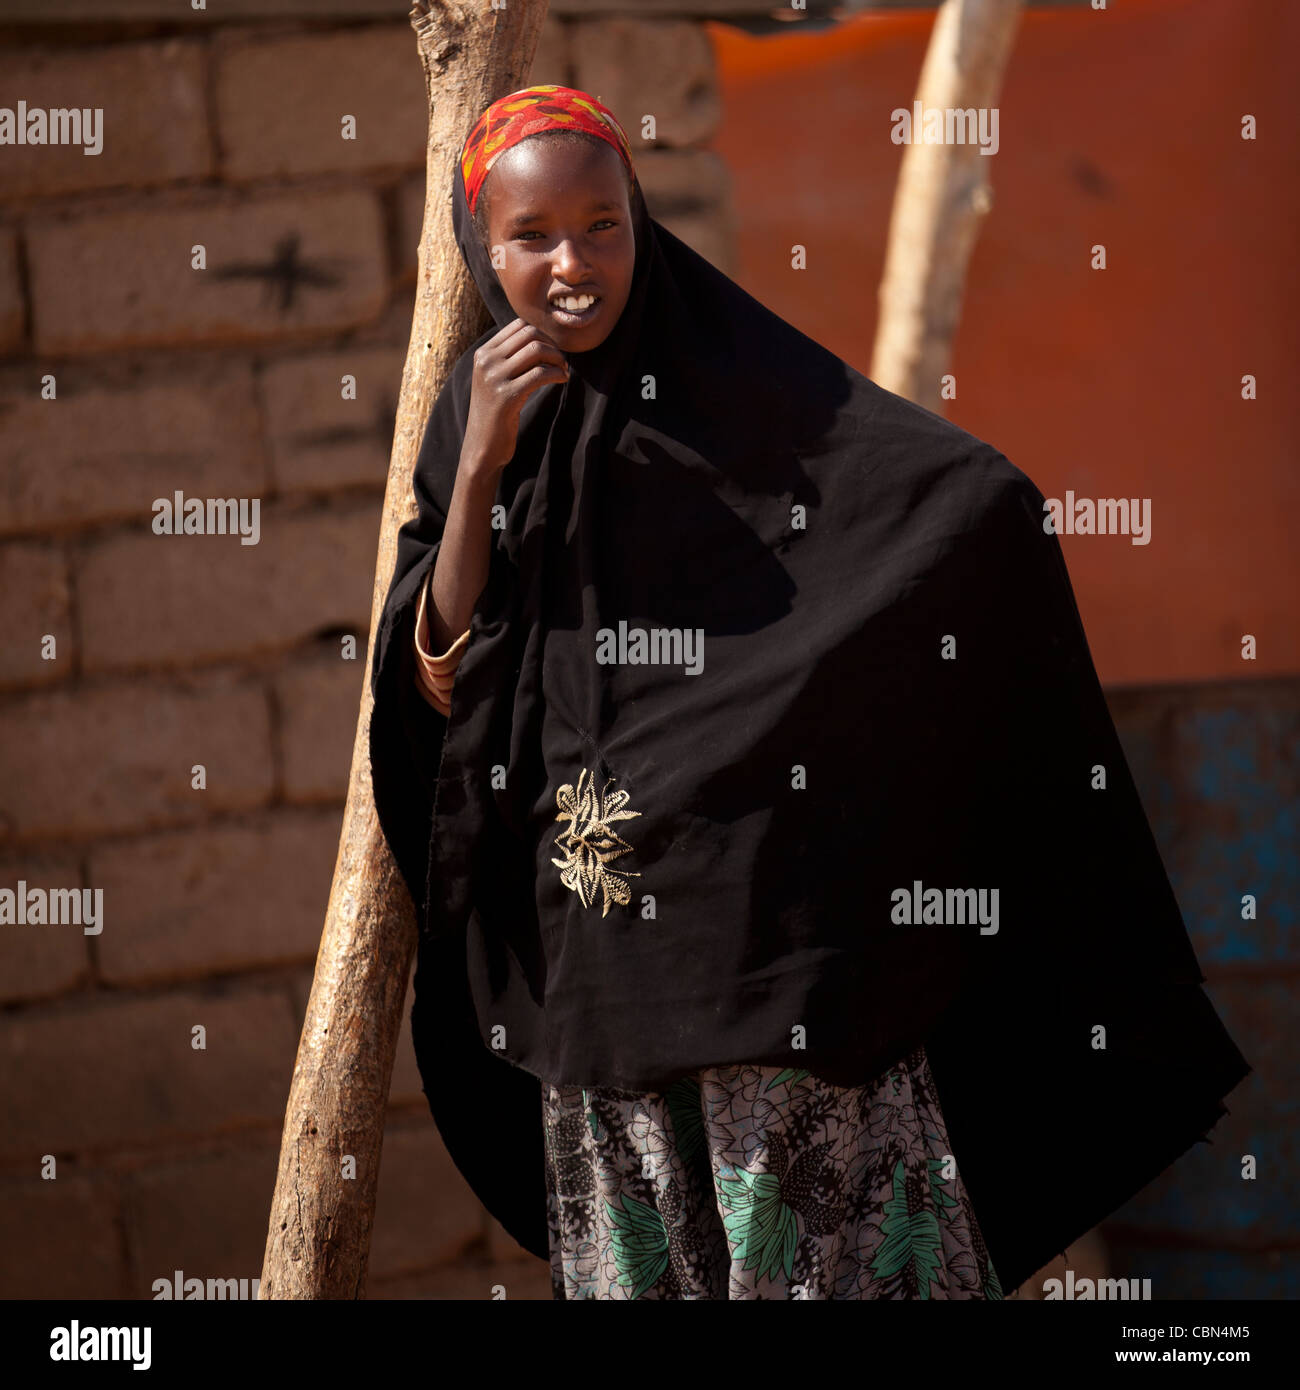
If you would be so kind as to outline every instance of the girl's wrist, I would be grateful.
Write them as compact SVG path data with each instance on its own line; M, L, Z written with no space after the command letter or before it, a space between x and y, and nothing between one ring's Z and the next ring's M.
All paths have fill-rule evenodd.
M499 470L493 471L485 465L463 463L455 482L453 503L472 531L476 530L481 520L489 516L495 502L500 474Z
M468 484L477 489L491 488L494 492L499 476L504 470L504 465L479 454L472 454L462 457L458 471L458 476L464 476Z

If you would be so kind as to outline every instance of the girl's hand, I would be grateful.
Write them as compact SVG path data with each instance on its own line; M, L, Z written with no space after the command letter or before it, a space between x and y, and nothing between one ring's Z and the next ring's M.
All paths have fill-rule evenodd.
M543 384L568 381L569 367L562 351L539 329L518 317L485 343L475 352L470 405L461 459L493 476L505 469L515 450L520 412L527 399Z

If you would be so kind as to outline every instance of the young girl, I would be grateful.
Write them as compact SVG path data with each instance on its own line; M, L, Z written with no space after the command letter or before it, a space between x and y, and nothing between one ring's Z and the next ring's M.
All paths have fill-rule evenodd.
M1102 696L1042 494L993 447L872 383L763 307L647 214L623 128L589 93L538 85L493 102L466 138L452 195L456 239L494 323L458 360L432 411L413 480L420 514L404 528L374 656L371 758L377 811L421 922L413 1035L429 1104L451 1155L491 1212L551 1269L556 1298L999 1298L1125 1201L1212 1128L1248 1067L1216 1017Z

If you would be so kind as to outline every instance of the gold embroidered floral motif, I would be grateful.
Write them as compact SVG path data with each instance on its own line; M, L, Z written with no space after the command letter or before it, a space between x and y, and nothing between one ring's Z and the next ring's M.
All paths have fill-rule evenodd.
M556 798L560 811L555 820L570 820L569 828L554 840L566 857L550 861L561 869L561 882L568 888L577 892L584 907L591 906L598 886L604 898L602 918L607 915L611 901L625 906L631 900L627 878L642 875L608 868L611 861L631 851L633 847L610 828L610 823L639 816L640 812L624 810L630 796L625 790L608 794L609 781L603 794L595 790L594 778L584 786L589 770L583 769L576 789L569 783L558 788Z

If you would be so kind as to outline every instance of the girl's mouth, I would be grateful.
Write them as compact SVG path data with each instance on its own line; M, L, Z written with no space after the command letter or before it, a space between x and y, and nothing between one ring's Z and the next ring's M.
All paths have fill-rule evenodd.
M599 313L603 301L600 297L587 294L564 297L564 303L575 306L585 305L585 308L564 308L560 302L549 301L549 309L559 322L565 326L574 327L582 326L590 322Z

